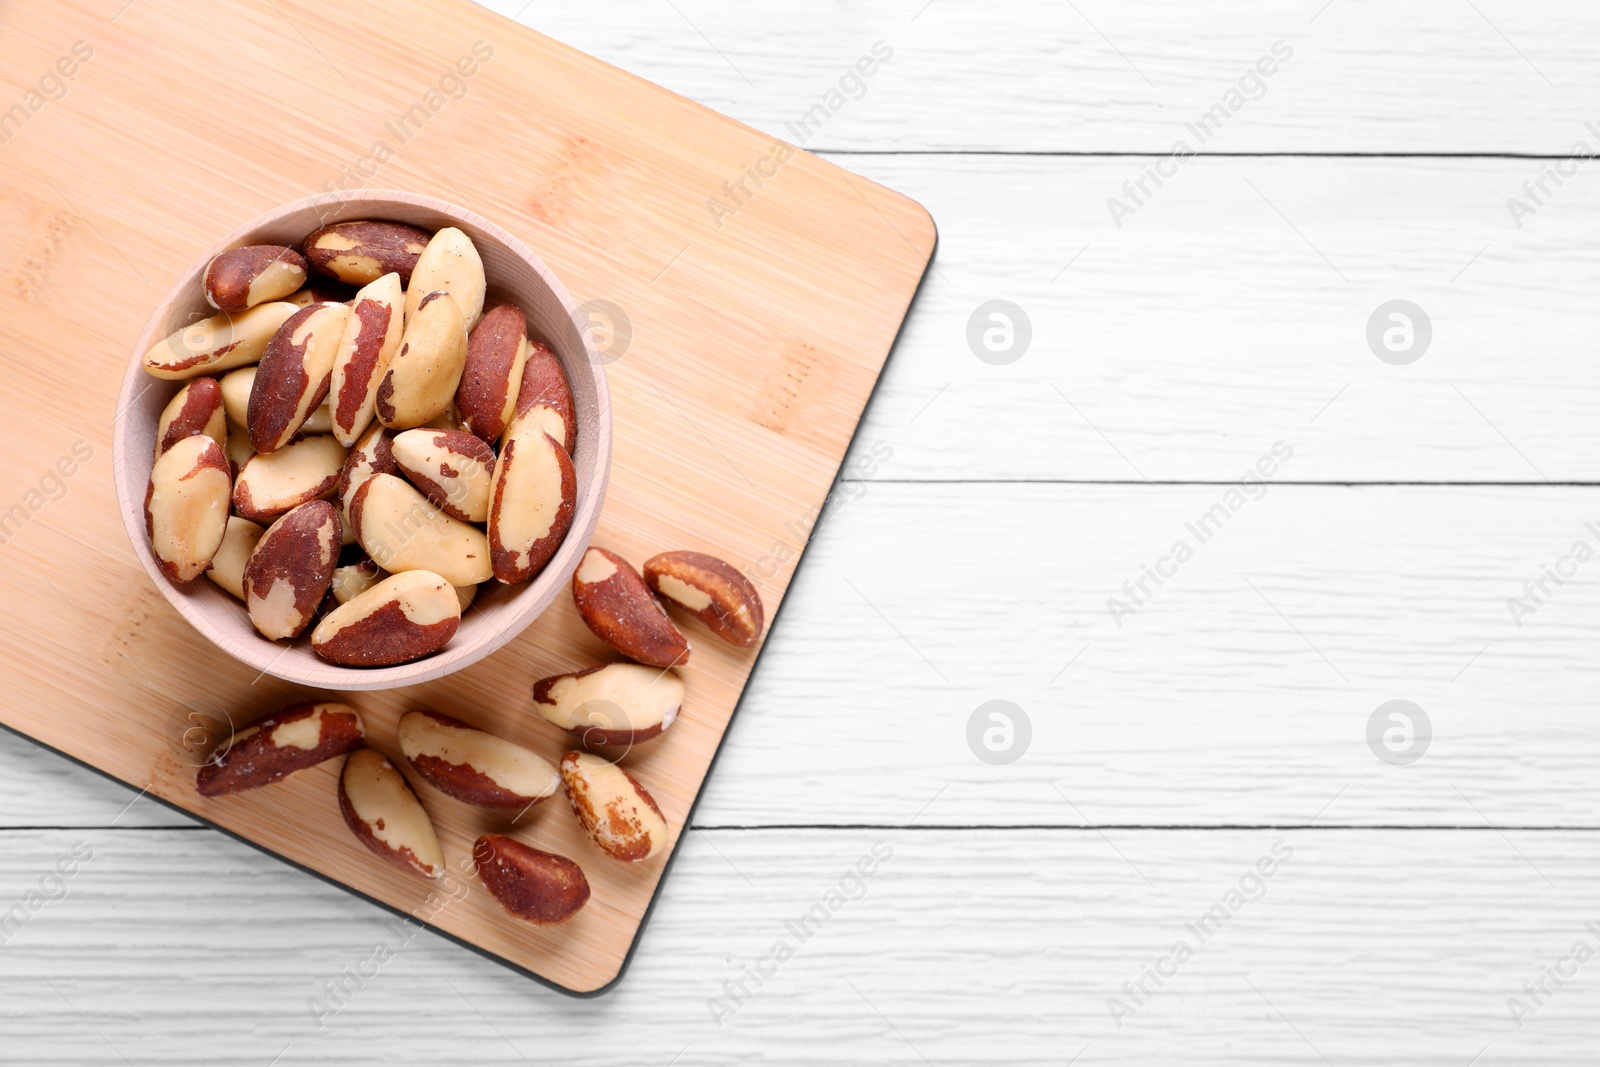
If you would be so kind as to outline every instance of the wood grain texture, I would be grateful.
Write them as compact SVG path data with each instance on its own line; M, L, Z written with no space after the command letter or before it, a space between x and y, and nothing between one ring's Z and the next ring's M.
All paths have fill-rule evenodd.
M12 833L0 903L19 901L78 840L94 852L65 883L66 897L38 909L4 946L7 1038L34 1063L212 1064L218 1061L356 1064L452 1059L468 1046L474 1063L736 1064L769 1059L796 1064L1015 1063L1154 1063L1253 1064L1378 1062L1459 1067L1482 1053L1479 1064L1577 1063L1593 1049L1592 960L1517 1028L1506 1003L1584 940L1594 950L1591 835L1348 831L1091 832L1022 830L998 834L892 831L691 833L629 980L602 1000L564 1001L426 933L397 930L371 908L206 831ZM1123 987L1166 957L1168 977L1137 1005ZM833 890L841 904L798 936L791 928ZM175 905L175 873L213 888ZM890 853L867 878L847 876L875 846ZM1172 974L1170 951L1180 939L1194 951ZM1204 942L1187 927L1218 906ZM1137 1010L1117 1025L1107 1004L1114 997ZM1263 857L1277 861L1269 878L1256 873ZM775 966L780 939L794 954ZM342 1005L324 988L343 981Z
M16 694L5 722L410 914L425 906L430 887L380 865L343 828L332 805L335 764L304 773L269 791L203 803L192 793L195 756L180 745L195 712L241 724L306 695L220 654L172 613L120 543L107 473L116 381L161 291L215 241L265 209L317 192L351 154L384 155L383 183L465 204L532 245L580 301L605 300L631 333L607 352L615 433L611 487L596 541L636 561L668 547L749 559L822 500L933 247L932 221L915 203L807 155L783 162L783 178L739 205L739 229L719 230L706 204L723 182L771 152L772 140L467 4L330 7L232 4L199 27L182 7L153 4L111 24L97 3L5 13L15 61L92 36L95 55L79 70L82 108L58 108L6 147L10 211L30 221L14 239L42 250L0 300L13 339L8 417L35 429L6 459L0 499L19 502L0 577L9 600L35 606L3 621ZM628 868L592 856L576 822L550 804L519 826L539 847L586 859L594 900L572 923L545 931L510 920L480 887L433 919L444 928L574 991L596 990L617 975L665 864ZM407 709L432 706L556 756L564 745L528 708L533 680L611 658L562 600L503 652L443 681L358 700L373 746L394 755L393 722ZM754 658L698 640L684 713L668 736L628 760L678 830L683 825ZM451 865L466 859L477 834L507 823L424 793ZM21 352L69 350L86 368L70 376ZM323 57L311 39L361 38L360 57ZM152 167L143 145L177 158L217 161L209 167ZM772 570L767 603L776 611L795 560ZM71 481L40 482L80 440ZM208 82L230 87L225 97L192 91ZM98 160L92 183L74 161ZM94 278L92 314L81 279ZM393 158L370 147L390 138ZM220 33L239 47L211 48Z
M1399 5L1357 0L1220 0L1202 5L1021 0L989 6L946 0L880 0L827 7L791 0L757 6L608 0L579 7L528 10L522 17L545 32L774 134L796 121L879 39L894 48L894 58L866 82L812 139L815 146L863 151L1167 152L1184 127L1222 99L1276 40L1295 52L1200 152L1531 152L1567 154L1578 137L1600 148L1585 122L1599 119L1594 104L1597 76L1587 61L1600 43L1600 12L1578 0L1527 5L1429 0ZM499 11L515 15L521 0L496 0Z
M1592 250L1600 236L1600 182L1572 181L1518 230L1504 204L1543 164L1529 160L1205 159L1191 161L1118 230L1104 206L1150 159L847 156L850 165L919 199L941 220L941 245L924 304L910 321L863 428L857 450L879 439L895 448L882 477L929 479L1231 480L1277 438L1292 440L1298 453L1285 478L1316 481L1592 481L1600 479L1600 367L1593 338L1600 326L1590 294L1600 283ZM1408 367L1382 363L1367 346L1366 324L1379 305L1399 297L1421 305L1433 324L1431 348ZM1018 303L1032 320L1033 343L1018 361L997 367L975 357L966 340L969 316L994 297Z

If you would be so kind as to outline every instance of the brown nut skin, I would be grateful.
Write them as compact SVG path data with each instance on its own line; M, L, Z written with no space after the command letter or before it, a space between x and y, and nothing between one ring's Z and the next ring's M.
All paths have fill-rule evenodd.
M590 886L579 865L570 859L535 849L505 835L488 834L478 838L473 847L473 858L478 875L490 893L510 914L536 925L545 926L555 925L570 919L590 898Z
M191 380L178 391L164 409L158 420L155 453L157 458L179 440L189 436L202 434L212 439L226 451L227 445L226 417L220 383L214 378L201 377Z
M346 824L361 843L378 856L402 871L430 879L440 877L444 871L444 861L435 831L425 809L402 773L381 754L371 749L361 748L349 754L340 777L339 805Z
M706 554L689 551L669 551L650 558L644 564L644 579L650 589L670 604L693 614L718 636L737 647L751 648L760 640L764 624L764 609L758 591L745 575L723 560Z
M299 290L307 278L307 264L299 253L288 247L273 245L253 245L228 250L214 258L205 272L202 283L207 302L218 311L238 313L263 302L283 299Z
M680 665L688 661L690 653L688 642L673 624L644 581L629 563L618 554L590 545L573 576L572 589L574 601L586 625L608 645L637 662L663 668Z
M253 381L247 411L247 426L253 448L260 454L270 454L288 444L327 396L333 364L349 320L350 309L342 304L318 303L299 310L283 324L268 343Z
M576 505L576 478L572 461L560 444L537 426L510 435L503 444L492 478L487 530L493 576L504 585L529 580L546 566L570 529Z
M154 462L145 499L146 532L160 570L169 580L180 583L195 580L208 569L225 536L228 516L227 497L231 489L229 463L221 448L209 436L197 435L179 440Z
M413 269L432 236L426 231L402 224L380 221L353 220L337 223L316 231L307 237L303 245L306 260L311 268L324 275L349 284L363 286L390 272L398 273L403 285L409 285Z
M465 367L455 397L458 410L466 429L487 443L498 440L514 414L529 349L524 312L512 305L502 305L490 310L470 333Z
M639 862L652 858L665 850L668 842L668 826L659 806L645 787L615 763L590 753L569 751L561 758L560 773L575 814L598 848L611 858L626 862Z
M365 736L363 723L355 708L341 703L313 702L295 705L265 716L239 731L223 744L196 774L196 790L201 796L212 797L259 788L279 781L289 775L361 747Z
M414 569L390 576L326 614L312 634L312 650L324 660L346 666L359 667L388 666L413 661L441 650L455 634L460 620L460 603L454 587L435 573Z
M312 621L329 586L341 544L340 521L332 504L321 499L303 504L281 517L264 533L246 563L243 584L246 606L257 631L272 640L297 637Z
M292 302L270 301L236 314L221 313L179 328L167 337L155 343L143 358L143 369L154 377L171 380L181 380L232 369L257 362L271 339L282 324L299 309Z
M418 710L403 715L397 728L402 754L425 781L455 799L475 806L500 809L527 809L555 794L562 778L549 761L527 749L440 712Z
M574 404L568 381L559 359L549 347L539 342L530 342L513 416L504 433L508 438L530 420L539 424L572 455L576 447L577 427Z
M467 522L484 522L488 514L491 482L497 458L489 444L470 433L456 430L416 428L399 433L393 442L392 453L400 473L432 503L451 517Z
M541 679L532 687L535 710L548 721L587 746L631 745L654 739L675 722L681 711L685 690L684 682L673 672L633 663L613 663Z
M243 517L262 524L269 523L301 504L330 496L337 485L339 473L346 459L344 450L330 434L299 438L271 455L252 454L240 467L233 489L232 500L235 511Z
M403 330L404 293L397 274L391 272L363 288L353 300L349 320L335 357L330 378L328 401L332 433L348 448L354 445L375 416L375 397L379 384L399 346Z

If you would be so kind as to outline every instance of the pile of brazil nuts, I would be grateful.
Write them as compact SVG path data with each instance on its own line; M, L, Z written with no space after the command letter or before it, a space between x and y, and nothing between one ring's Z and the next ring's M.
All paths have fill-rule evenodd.
M665 852L671 831L650 790L617 762L634 745L657 737L679 717L686 687L675 670L688 660L690 646L655 596L704 623L711 632L741 649L753 648L763 633L764 609L754 586L733 566L700 552L665 552L646 561L643 578L623 558L605 549L591 547L573 577L573 594L581 615L598 636L636 662L608 664L538 680L532 694L540 715L584 747L566 751L555 765L527 748L436 710L410 710L397 723L398 750L413 773L441 795L467 805L520 815L564 788L572 810L594 846L609 859L627 863L647 862ZM448 870L437 833L417 790L397 765L370 746L359 711L344 703L316 702L290 706L238 730L212 753L196 775L197 792L208 799L260 788L336 757L345 756L336 799L348 828L373 854L407 873L434 880ZM577 913L591 897L589 881L576 860L533 847L507 834L490 832L479 836L461 870L478 878L510 915L537 925L557 925Z
M145 508L151 548L165 577L180 584L206 576L243 602L257 631L271 641L297 638L312 626L311 646L324 660L351 667L389 666L435 654L449 642L481 582L523 583L541 572L570 529L577 495L572 459L577 429L569 384L554 352L528 336L525 313L510 303L484 310L487 282L481 257L467 234L451 226L432 233L392 221L342 221L309 234L300 250L274 245L245 246L219 254L203 274L204 296L217 314L173 332L142 357L153 377L186 382L160 415Z

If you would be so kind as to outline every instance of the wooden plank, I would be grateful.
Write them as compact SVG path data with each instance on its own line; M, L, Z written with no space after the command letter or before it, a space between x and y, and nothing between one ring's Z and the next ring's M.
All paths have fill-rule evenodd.
M1600 237L1600 182L1572 182L1520 230L1511 223L1504 202L1538 166L1525 160L1211 159L1191 161L1118 230L1104 204L1149 161L1138 158L847 157L851 166L920 200L942 221L939 257L863 427L856 455L877 477L1230 481L1279 437L1297 446L1284 478L1318 481L1556 481L1600 479L1600 363L1591 356L1600 272L1590 251ZM1365 342L1367 323L1380 305L1395 298L1418 303L1432 322L1433 340L1419 361L1399 367L1379 360ZM1008 366L977 359L965 337L978 306L998 297L1020 304L1032 322L1032 345ZM892 459L872 463L863 450L881 441L893 449Z
M826 8L796 0L754 6L718 5L703 0L665 5L612 0L566 9L497 0L496 8L544 32L779 136L824 96L877 40L892 48L894 57L859 88L851 81L811 144L857 150L1165 151L1186 135L1200 152L1570 152L1575 138L1600 148L1600 136L1588 131L1598 80L1587 60L1600 45L1600 12L1578 0L1559 0L1521 8L1503 1L1466 5L1440 0L1394 5L1322 0L1221 0L1203 5L1082 3L1067 7L1044 0L1013 0L1000 8L941 0L876 0ZM1280 39L1294 52L1259 89L1249 81L1236 101L1223 98ZM1201 146L1184 127L1218 104L1230 104L1226 122Z
M1579 539L1600 551L1600 497L1593 488L1271 486L1203 544L1185 527L1224 499L1225 487L867 484L824 520L696 817L701 825L859 824L926 825L1240 824L1593 826L1600 803L1592 713L1600 594L1585 565L1562 561ZM9 825L106 824L131 798L18 742L0 743L0 809ZM1367 746L1367 723L1377 706L1394 698L1417 702L1434 724L1432 747L1410 767L1382 763ZM979 705L998 698L1020 705L1034 731L1023 759L1005 767L981 763L968 746L967 722ZM1196 551L1119 629L1106 606L1183 537ZM1577 574L1535 605L1522 586L1558 564ZM487 714L516 715L526 694L488 690ZM137 804L116 825L167 822L151 804ZM1513 596L1538 609L1515 623L1507 603Z
M705 202L771 148L771 139L467 4L229 4L198 25L185 7L152 3L111 21L103 3L6 10L12 69L77 38L96 40L66 106L38 112L6 149L4 261L14 265L0 302L9 334L7 420L30 428L5 449L0 498L11 519L0 561L6 600L29 608L0 621L11 669L4 722L406 911L430 890L365 854L336 816L333 764L252 795L201 803L193 791L194 756L180 746L189 715L222 706L241 723L307 694L230 661L174 615L132 561L109 490L109 430L119 376L160 292L215 240L264 209L317 192L342 166L392 139L380 182L463 202L533 246L579 299L611 300L632 323L631 346L609 365L615 438L611 486L596 540L635 560L671 546L749 558L824 497L933 246L932 222L915 203L808 155L783 162L784 179L738 207L739 230L716 228ZM595 990L617 974L664 868L664 859L634 869L592 861L575 821L552 806L520 824L534 844L587 859L593 902L566 927L542 931L511 919L480 891L436 920L457 934L572 990ZM394 720L418 705L452 712L557 756L561 739L529 715L527 690L534 678L609 659L566 599L498 655L437 683L360 700L373 746L395 754ZM701 640L686 678L690 693L678 726L629 761L681 829L754 658ZM467 859L477 834L510 825L425 792L450 864ZM774 570L766 603L775 612L795 561ZM317 39L363 41L359 54L318 50ZM152 164L150 145L170 160L207 160L206 166ZM77 446L72 473L50 473ZM64 374L58 353L83 365Z
M625 984L603 1000L565 1001L423 931L408 940L373 910L208 831L11 833L0 899L9 909L80 839L94 852L65 883L66 898L41 906L4 946L8 1052L29 1063L140 1062L204 1064L247 1041L251 1063L449 1061L466 1044L480 1063L736 1064L773 1056L798 1064L1015 1063L1154 1063L1255 1064L1376 1062L1437 1065L1581 1062L1594 1046L1588 961L1516 1027L1506 1001L1559 964L1582 939L1594 953L1594 834L1404 831L1040 832L874 832L691 833ZM829 917L796 934L791 927L819 902ZM849 875L876 846L881 856L869 878ZM1114 997L1135 1010L1116 1024L1107 1002ZM326 997L328 981L347 983L342 1005ZM1174 969L1172 947L1182 939L1193 953ZM724 984L743 981L748 995L736 1005ZM773 946L782 940L793 954L777 965ZM1211 913L1204 942L1189 928ZM1122 987L1144 980L1142 1004ZM1161 986L1144 976L1164 959ZM759 965L766 974L759 987L744 972Z

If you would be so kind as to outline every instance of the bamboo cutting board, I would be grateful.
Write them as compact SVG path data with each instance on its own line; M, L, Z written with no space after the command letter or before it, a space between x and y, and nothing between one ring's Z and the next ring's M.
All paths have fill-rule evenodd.
M668 547L711 551L751 574L774 614L934 247L933 222L916 203L465 2L316 4L278 0L206 6L204 16L176 0L84 0L0 6L0 70L0 306L6 435L0 447L0 630L6 642L3 724L355 891L571 992L600 991L621 973L667 863L615 864L592 847L558 797L508 829L523 841L579 860L594 886L590 904L565 926L541 930L509 918L460 867L479 832L508 828L509 817L466 808L419 784L455 877L431 886L386 867L354 841L336 811L336 761L253 794L202 802L192 786L210 720L247 721L312 693L248 670L214 648L178 618L137 565L122 529L111 486L110 428L118 382L144 321L173 279L220 236L269 207L339 186L407 189L461 204L501 224L539 252L580 301L600 301L617 333L609 369L615 428L611 486L595 541L637 562ZM394 722L420 706L453 713L556 758L565 746L529 706L534 678L613 659L563 596L528 632L489 659L445 679L398 691L354 695L375 746L395 756ZM754 661L691 623L685 711L673 729L626 760L661 803L677 842Z

